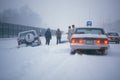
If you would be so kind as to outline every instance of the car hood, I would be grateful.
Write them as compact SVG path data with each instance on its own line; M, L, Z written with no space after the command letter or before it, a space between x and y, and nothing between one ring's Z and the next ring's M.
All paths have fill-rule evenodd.
M71 38L107 38L107 36L102 34L73 34Z

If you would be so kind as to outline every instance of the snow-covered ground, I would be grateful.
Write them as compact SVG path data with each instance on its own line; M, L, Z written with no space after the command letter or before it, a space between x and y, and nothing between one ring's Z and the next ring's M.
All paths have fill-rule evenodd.
M43 36L41 39L43 45L35 47L29 47L31 46L25 47L17 48L17 43L15 38L7 39L0 39L0 80L120 80L120 44L110 44L110 48L108 52L108 55L104 56L92 55L84 55L86 54L80 55L78 54L74 55L70 55L70 47L69 43L64 43L57 45L56 44L56 38L54 37L52 38L50 46L45 45L45 41ZM66 39L65 35L62 40L65 41Z

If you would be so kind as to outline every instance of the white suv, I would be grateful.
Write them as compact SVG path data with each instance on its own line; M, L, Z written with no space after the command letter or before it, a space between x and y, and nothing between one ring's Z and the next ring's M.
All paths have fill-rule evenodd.
M82 27L80 28L76 28L76 29L73 35L72 35L70 44L71 50L71 54L75 54L77 52L81 53L89 50L95 50L97 54L102 54L100 55L106 54L106 51L109 47L109 42L107 37L105 33L103 28L97 28L93 27L95 28L91 27Z
M35 30L29 30L27 31L19 32L17 40L18 42L18 46L20 46L21 44L32 45L30 46L39 45L41 44L41 42L39 38L39 36Z

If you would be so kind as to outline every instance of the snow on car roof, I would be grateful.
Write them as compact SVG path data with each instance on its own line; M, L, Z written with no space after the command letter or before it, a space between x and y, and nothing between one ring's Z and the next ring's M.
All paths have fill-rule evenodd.
M29 30L25 31L19 32L21 34L22 33L33 32L37 32L34 30Z

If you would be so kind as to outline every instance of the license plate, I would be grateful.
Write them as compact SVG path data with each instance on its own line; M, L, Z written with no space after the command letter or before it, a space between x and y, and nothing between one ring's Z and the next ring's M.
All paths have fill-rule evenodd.
M93 44L94 43L93 40L86 40L86 44Z

